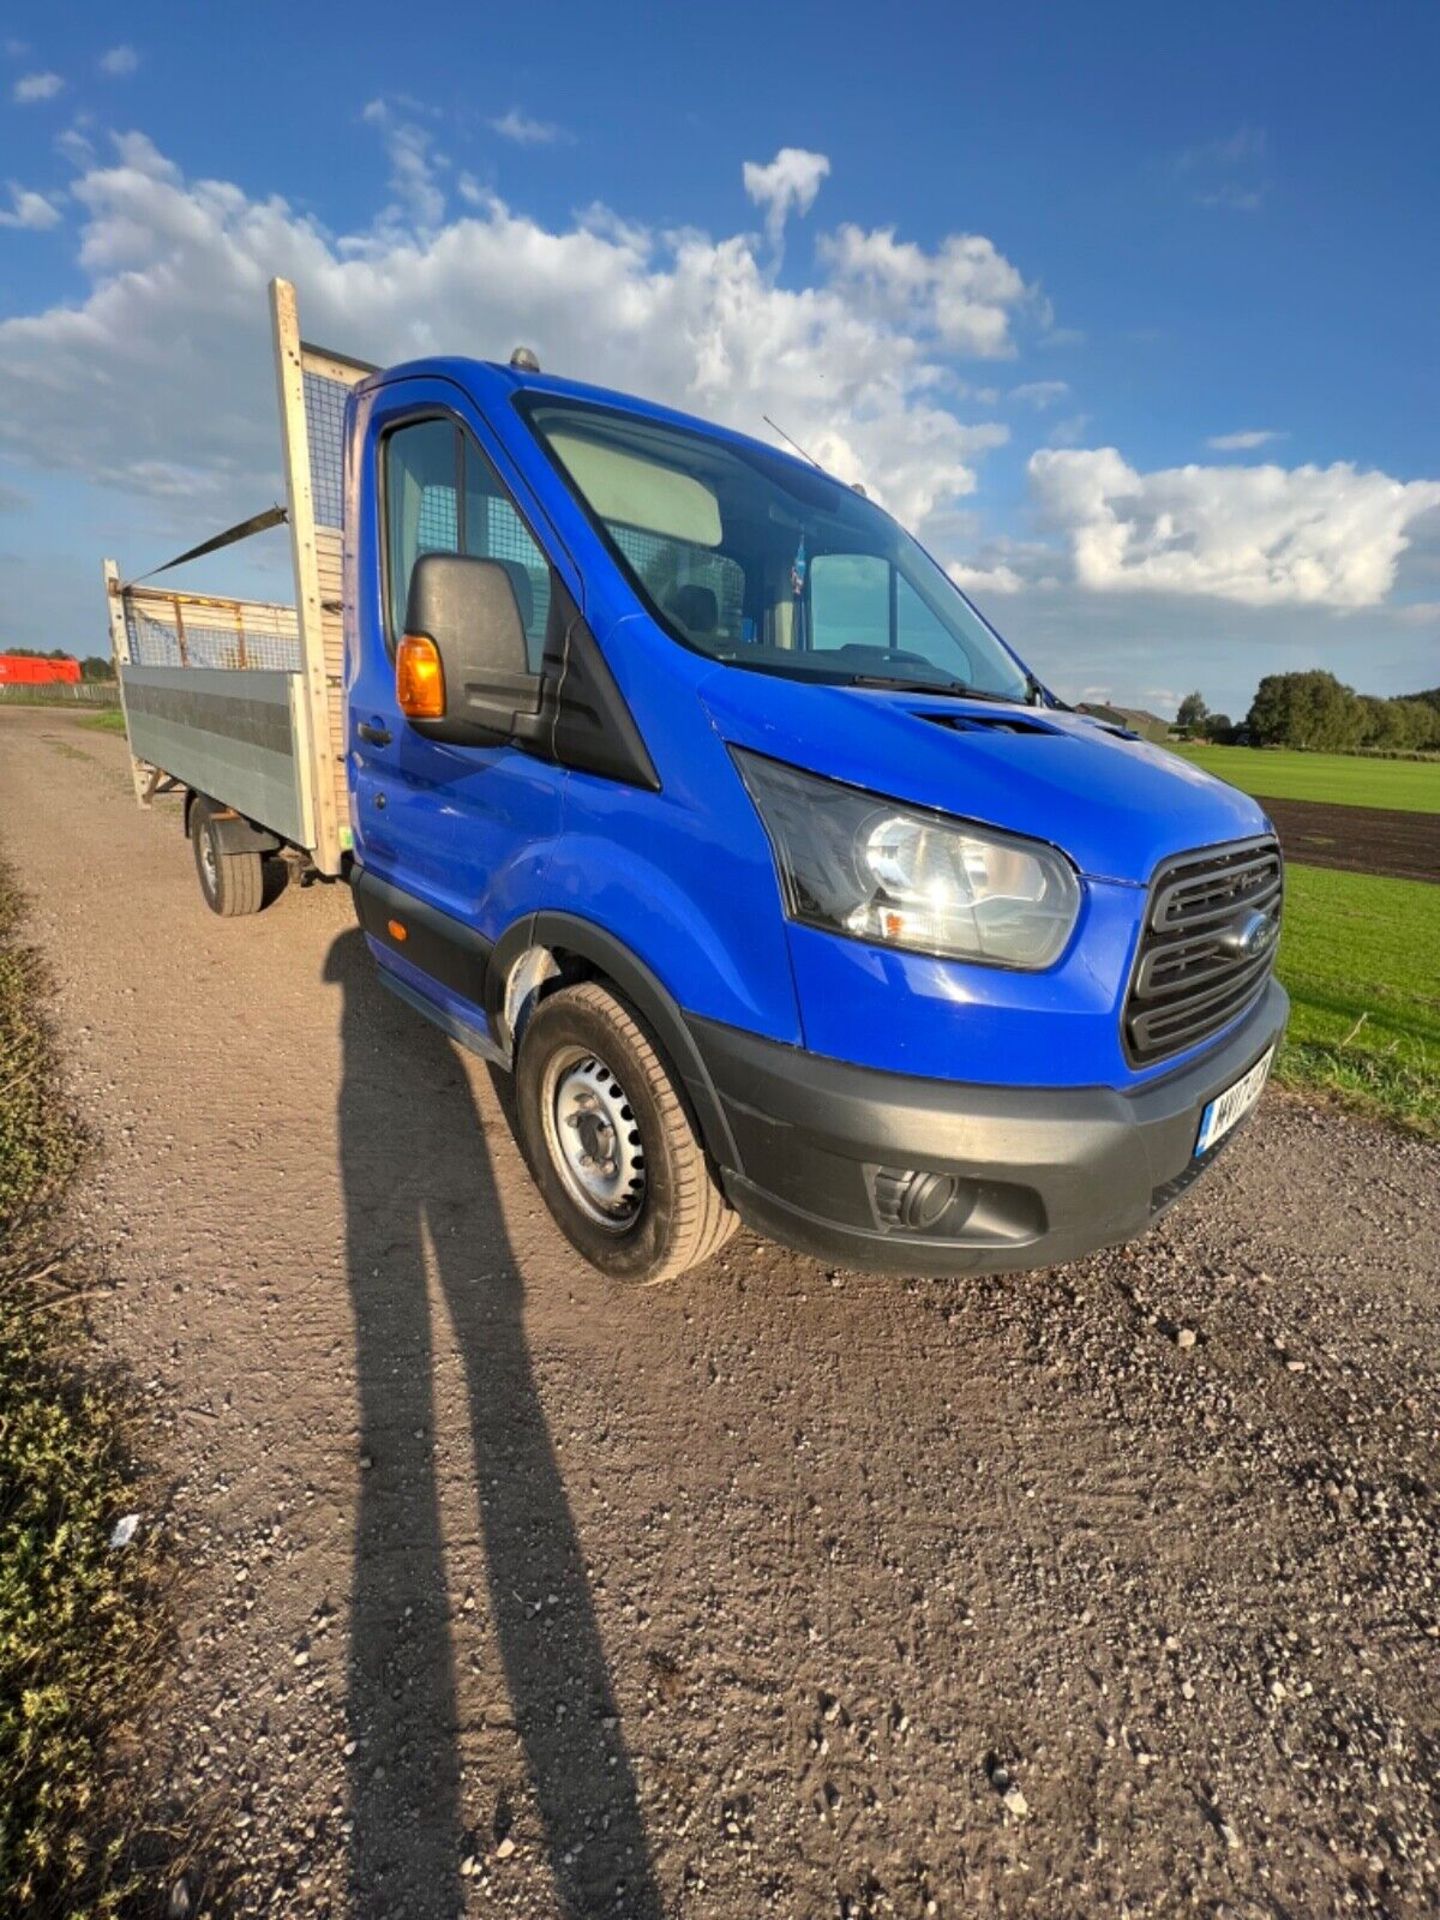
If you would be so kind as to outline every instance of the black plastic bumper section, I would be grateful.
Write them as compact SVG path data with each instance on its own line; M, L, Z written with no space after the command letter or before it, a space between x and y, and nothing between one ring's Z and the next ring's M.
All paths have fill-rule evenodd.
M884 1271L936 1274L1027 1269L1057 1264L1136 1235L1183 1191L1213 1155L1193 1156L1202 1108L1243 1074L1282 1034L1288 1012L1288 997L1274 980L1241 1024L1202 1059L1128 1093L1102 1087L1048 1089L988 1087L888 1074L825 1058L692 1016L687 1023L729 1124L741 1171L722 1169L728 1196L748 1225L817 1258ZM953 1197L937 1212L936 1184L923 1188L926 1204L909 1208L910 1224L897 1200L909 1177L930 1174L953 1180Z

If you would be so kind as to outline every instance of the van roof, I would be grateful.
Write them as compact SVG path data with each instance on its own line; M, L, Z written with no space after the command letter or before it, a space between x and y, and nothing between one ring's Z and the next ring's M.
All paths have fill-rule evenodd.
M504 385L515 395L537 395L613 409L661 424L691 431L722 442L733 442L760 447L769 457L783 459L810 473L819 466L770 441L637 395L547 373L529 372L503 364L465 356L432 356L385 368L372 377L375 385L406 377L441 377L471 389ZM826 473L838 486L846 483L837 475Z

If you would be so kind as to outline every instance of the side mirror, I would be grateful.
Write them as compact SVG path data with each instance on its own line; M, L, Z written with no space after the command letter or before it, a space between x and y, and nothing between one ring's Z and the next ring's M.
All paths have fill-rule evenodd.
M541 709L543 677L529 670L525 625L517 585L529 599L529 575L500 561L455 554L429 553L414 564L408 594L405 633L396 654L397 698L401 711L418 732L441 742L460 745L489 745L531 732Z

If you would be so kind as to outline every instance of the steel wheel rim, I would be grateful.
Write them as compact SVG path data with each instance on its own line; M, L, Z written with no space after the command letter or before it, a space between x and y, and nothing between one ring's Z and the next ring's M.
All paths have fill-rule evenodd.
M572 1200L591 1221L612 1233L628 1232L642 1212L647 1188L645 1156L638 1121L620 1080L595 1051L574 1046L557 1051L547 1066L540 1095L547 1147L553 1164Z
M218 862L215 850L213 831L208 822L201 832L200 845L202 869L207 889L212 894L216 891L218 884Z

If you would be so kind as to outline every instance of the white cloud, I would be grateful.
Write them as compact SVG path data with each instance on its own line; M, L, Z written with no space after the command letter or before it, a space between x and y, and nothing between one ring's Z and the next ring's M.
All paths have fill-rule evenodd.
M1210 437L1204 443L1210 448L1217 451L1227 452L1255 450L1285 436L1277 430L1244 430Z
M821 184L831 171L829 157L805 149L782 147L770 163L744 162L742 174L745 191L753 202L765 210L766 230L772 245L779 249L786 223L791 214L802 216L813 206Z
M61 220L60 210L49 198L37 192L24 189L11 182L9 188L12 205L11 210L0 210L0 227L41 231L53 227Z
M95 156L94 146L85 129L92 124L89 115L80 115L74 123L55 137L55 148L77 169L83 170L93 163Z
M12 89L12 98L18 104L29 104L54 98L61 92L65 84L61 75L47 71L28 74L16 81Z
M925 290L917 305L876 309L842 272L794 289L777 287L747 236L655 235L599 209L552 229L484 193L459 217L444 218L427 148L411 171L394 110L382 104L366 115L390 140L392 164L417 208L408 226L393 206L363 230L336 237L279 198L255 199L225 181L190 181L140 133L119 139L113 163L85 170L71 190L84 213L79 259L89 290L70 303L0 321L0 450L158 500L189 491L189 513L240 515L273 489L276 453L264 290L273 272L296 281L307 335L382 362L443 349L504 359L518 339L534 345L547 367L663 400L762 435L767 411L842 480L857 481L912 525L974 490L976 460L1008 437L999 422L966 423L938 399L946 378L933 290L949 259L911 250Z
M1009 330L1012 314L1034 295L1016 268L983 235L950 235L935 253L896 239L893 228L866 231L848 223L821 241L820 253L854 304L881 317L909 316L912 324L918 319L951 351L985 357L1007 357L1015 351Z
M1263 186L1246 187L1234 182L1225 182L1214 188L1197 191L1194 196L1196 203L1206 208L1244 212L1258 211L1263 204L1267 189Z
M1192 181L1192 199L1203 207L1231 211L1254 212L1262 206L1270 185L1260 174L1268 153L1268 139L1263 129L1243 126L1231 134L1184 150L1175 158L1176 171Z
M1058 379L1024 382L1010 389L1009 398L1043 411L1067 396L1070 391L1069 383Z
M1241 166L1264 160L1268 147L1268 138L1263 128L1242 125L1229 135L1198 144L1182 151L1177 158L1177 166L1182 172Z
M1045 444L1052 448L1078 446L1087 436L1091 417L1088 413L1080 412L1057 419L1051 425L1046 436Z
M1190 466L1144 474L1130 467L1114 447L1082 451L1041 450L1029 462L1030 483L1043 515L1068 538L1077 583L1090 590L1145 590L1211 596L1257 607L1284 604L1357 608L1378 606L1390 591L1411 523L1440 504L1440 480L1404 482L1342 462L1325 468Z
M1002 562L992 567L972 566L957 562L946 568L950 578L965 592L981 596L992 594L1008 595L1019 592L1025 584L1020 574L1007 564Z
M102 55L98 63L101 72L111 77L126 77L138 70L139 56L132 46L122 43L111 48Z
M445 196L436 174L449 163L435 151L429 131L397 113L386 100L378 98L368 102L362 111L362 120L380 130L391 166L390 185L397 202L383 211L380 224L389 230L410 222L423 233L433 230L445 218Z
M565 130L555 123L542 121L526 114L517 107L512 107L502 116L492 119L488 123L492 130L504 138L522 146L550 144L570 139Z

